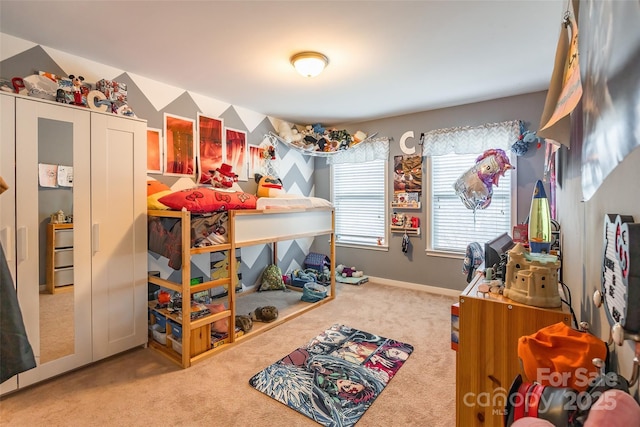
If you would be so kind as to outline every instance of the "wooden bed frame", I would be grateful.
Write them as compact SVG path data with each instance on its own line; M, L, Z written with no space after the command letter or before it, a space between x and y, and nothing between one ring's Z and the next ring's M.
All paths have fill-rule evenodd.
M191 215L190 211L148 210L148 217L160 217L179 218L182 222L182 261L181 284L150 275L149 282L190 297L182 297L182 314L182 319L164 309L155 309L155 302L149 302L153 322L170 320L182 325L181 355L174 347L174 341L168 340L165 345L153 339L149 339L149 345L164 354L184 368L244 340L266 331L334 299L335 295L335 275L330 273L331 280L327 297L315 303L306 303L300 308L282 314L272 323L254 323L252 330L246 333L235 333L236 299L252 291L245 291L237 295L232 290L233 286L230 278L238 275L236 262L229 262L229 277L191 285L191 255L229 250L229 260L235 260L237 248L262 244L273 244L273 262L278 263L277 242L326 235L330 235L330 272L335 271L335 216L333 207L312 208L249 210L229 210L228 243L205 247L191 248L190 226L183 226L191 223ZM191 320L191 296L195 293L227 284L229 291L226 296L227 310ZM228 319L229 326L226 339L211 344L211 326L214 321ZM170 335L169 322L166 322L166 336Z

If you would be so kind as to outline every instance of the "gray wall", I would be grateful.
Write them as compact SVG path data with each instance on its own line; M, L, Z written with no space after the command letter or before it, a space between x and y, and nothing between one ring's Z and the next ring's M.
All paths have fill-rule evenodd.
M603 180L601 185L589 200L584 201L582 189L583 146L591 134L584 119L586 115L578 107L572 116L572 134L570 149L562 149L558 168L560 172L558 197L559 219L562 226L561 239L563 251L563 268L564 280L570 288L578 320L590 322L592 333L605 340L609 337L610 327L603 308L596 308L592 298L594 292L601 288L604 236L604 218L606 214L632 215L635 223L640 223L640 198L637 187L640 180L640 117L637 112L640 101L640 38L637 31L637 21L640 11L637 2L592 1L580 3L580 66L584 91L582 99L583 105L591 110L593 123L598 123L606 133L603 143L594 154L606 158L605 154L619 153L618 146L635 147L626 157L616 159L619 163ZM613 358L620 373L627 379L631 377L635 343L628 340L621 346L612 346ZM607 91L608 98L597 98L598 89ZM633 392L638 399L639 389L637 384ZM603 72L602 76L596 72L599 65Z
M419 153L418 139L421 133L436 129L463 126L473 126L510 120L523 120L528 130L537 130L547 92L538 92L530 94L484 102L353 124L347 124L343 126L352 132L359 129L369 134L376 132L381 136L390 138L390 155L388 188L389 204L393 195L393 156L403 154L399 146L400 137L407 131L414 131L415 138L407 141L407 146L416 145ZM466 285L466 276L462 272L462 256L453 258L427 255L425 251L427 227L426 214L428 207L425 201L423 188L421 211L411 211L411 215L421 217L421 236L411 236L412 250L406 255L401 250L401 234L390 234L389 251L341 247L336 248L336 262L362 269L367 275L399 281L458 290L463 290ZM517 222L524 222L528 216L533 186L537 179L542 179L544 164L544 148L537 149L533 145L526 155L517 158L516 168L518 188ZM330 169L325 160L320 158L316 160L315 175L316 196L330 198ZM328 254L328 243L322 239L316 239L312 250Z
M271 120L278 120L256 112L247 113L247 109L239 109L230 104L222 111L215 113L204 109L212 107L200 97L195 97L185 90L176 92L159 82L149 83L139 86L134 78L125 70L116 75L105 73L117 73L113 68L77 57L59 53L28 41L7 37L0 32L0 43L7 52L19 52L0 61L0 77L10 79L14 77L24 77L41 71L45 71L62 76L73 74L86 76L85 83L94 83L99 79L104 78L126 83L128 92L128 103L138 117L146 120L149 127L162 129L164 112L196 120L198 112L223 119L225 127L247 131L247 140L250 145L259 145L266 134L275 130ZM307 157L280 144L277 149L279 164L279 174L286 190L293 189L304 195L313 195L313 158ZM242 264L243 284L252 286L272 257L271 245L255 245L242 250ZM281 268L286 271L300 268L312 242L310 238L296 240L285 248L282 244L278 253ZM71 213L70 198L71 192L67 190L47 191L41 192L48 203L42 221L42 240L49 214L60 209ZM257 185L251 177L248 181L238 183L247 193L255 193ZM178 178L156 174L153 176L171 186ZM167 103L158 102L158 98L164 99L164 90L175 97ZM216 100L208 99L216 107L227 104ZM52 200L56 201L59 205L49 204ZM45 270L41 267L42 277Z

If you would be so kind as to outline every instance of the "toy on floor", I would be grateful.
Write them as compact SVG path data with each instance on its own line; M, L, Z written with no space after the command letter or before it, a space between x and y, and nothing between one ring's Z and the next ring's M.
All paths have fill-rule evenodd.
M347 267L341 264L339 264L336 268L337 272L344 277L361 277L364 275L363 271L359 271L354 267Z
M265 306L263 307L257 307L254 311L250 313L251 320L255 321L268 323L273 321L278 318L278 309L274 306Z
M291 274L291 281L294 286L303 287L305 283L313 282L322 283L328 283L330 280L330 272L328 268L324 267L322 273L313 268L308 268L303 270L299 269L294 270Z
M235 318L235 322L238 327L244 332L248 332L252 329L253 325L253 322L250 315L236 315Z

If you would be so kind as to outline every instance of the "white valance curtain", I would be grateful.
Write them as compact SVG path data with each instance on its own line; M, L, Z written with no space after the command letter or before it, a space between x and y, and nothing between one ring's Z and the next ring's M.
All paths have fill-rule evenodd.
M366 141L346 150L340 150L327 157L327 163L330 164L357 163L362 163L377 160L387 160L389 156L389 138L377 138L369 141Z
M438 156L452 153L461 154L480 153L492 148L497 148L509 151L512 145L517 141L521 131L520 126L520 121L515 120L496 123L491 123L473 127L459 127L433 130L425 133L423 141L423 156Z

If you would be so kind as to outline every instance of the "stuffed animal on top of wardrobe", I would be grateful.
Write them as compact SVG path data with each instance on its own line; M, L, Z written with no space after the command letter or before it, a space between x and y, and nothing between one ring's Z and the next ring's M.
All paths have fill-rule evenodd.
M83 95L86 96L85 92L89 93L83 85L84 77L80 76L68 75L69 79L72 81L73 105L86 106L85 100L83 99Z

